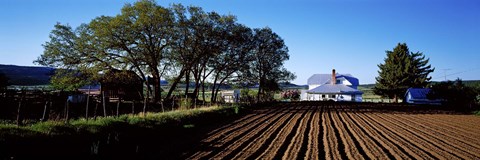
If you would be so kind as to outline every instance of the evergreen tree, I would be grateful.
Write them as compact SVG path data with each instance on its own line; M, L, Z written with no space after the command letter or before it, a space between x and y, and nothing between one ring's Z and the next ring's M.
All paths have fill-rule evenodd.
M434 71L434 67L433 69L429 63L428 65L429 59L425 59L425 54L424 56L422 52L418 52L414 53L411 53L410 56L412 64L412 65L409 66L409 72L408 70L410 83L409 86L412 87L421 88L426 87L431 79L428 75Z
M410 52L408 46L404 43L400 43L391 51L386 51L387 55L387 58L385 58L385 63L378 65L379 69L379 75L376 79L376 84L374 88L374 92L379 95L391 98L393 98L395 102L398 102L398 97L403 96L406 90L411 87L424 87L428 84L431 77L427 76L434 71L428 63L429 59L425 59L425 56L420 52L415 52L417 53Z

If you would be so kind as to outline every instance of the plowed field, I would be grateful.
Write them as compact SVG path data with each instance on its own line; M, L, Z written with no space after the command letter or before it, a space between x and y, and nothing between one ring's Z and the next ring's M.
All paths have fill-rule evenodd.
M304 105L282 104L258 110L208 133L199 145L195 147L194 151L185 155L189 159L480 159L480 117L471 115L462 115L439 113L417 113L413 112L380 110L353 105L349 107L344 107L340 104L331 103L323 105Z

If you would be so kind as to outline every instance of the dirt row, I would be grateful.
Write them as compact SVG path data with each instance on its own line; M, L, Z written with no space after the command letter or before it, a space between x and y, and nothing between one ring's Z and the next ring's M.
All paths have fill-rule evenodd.
M338 104L312 105L295 105L287 103L255 111L251 114L210 132L191 152L185 153L184 158L193 159L476 159L480 158L480 117L469 115L423 114L386 112L362 112L362 108L347 108Z

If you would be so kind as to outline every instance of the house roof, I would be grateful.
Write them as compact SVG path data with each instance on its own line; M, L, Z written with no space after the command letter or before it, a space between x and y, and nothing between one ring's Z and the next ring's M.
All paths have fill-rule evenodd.
M307 84L310 85L321 85L330 83L332 74L314 74L308 79ZM349 81L352 85L353 86L358 86L359 84L359 80L351 75L352 74L336 74L336 78L344 78Z
M411 99L427 99L427 95L430 91L430 89L428 88L409 88L406 93L410 93L411 97Z
M327 84L326 84L307 91L307 93L338 93L355 94L362 94L364 93L358 90L345 85Z

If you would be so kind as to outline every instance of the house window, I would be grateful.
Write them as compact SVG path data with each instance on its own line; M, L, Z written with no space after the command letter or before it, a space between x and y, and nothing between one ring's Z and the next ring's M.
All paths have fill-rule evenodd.
M331 98L335 98L337 96L335 95L331 95Z
M321 97L324 98L325 98L325 95L323 93Z
M341 84L341 80L336 80L336 84Z

